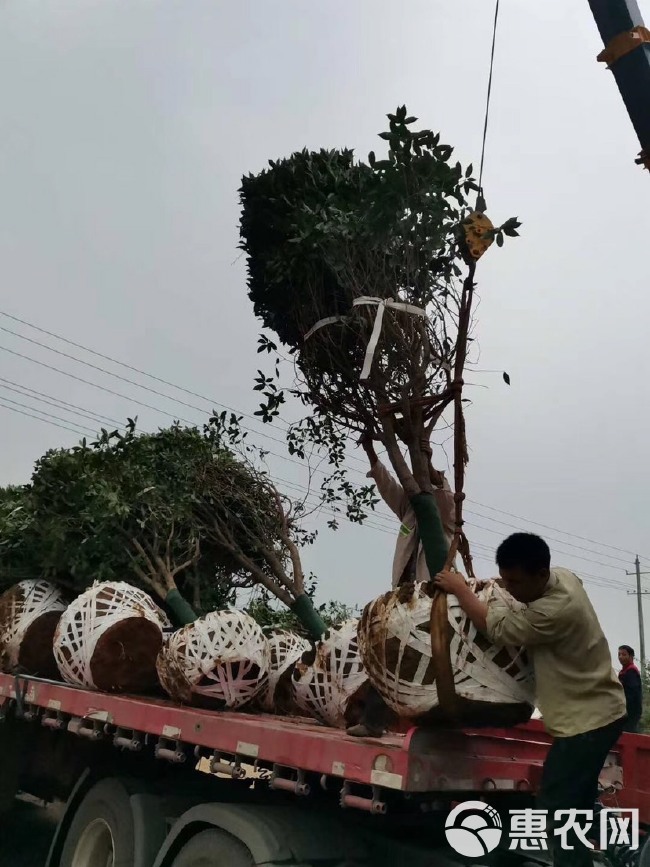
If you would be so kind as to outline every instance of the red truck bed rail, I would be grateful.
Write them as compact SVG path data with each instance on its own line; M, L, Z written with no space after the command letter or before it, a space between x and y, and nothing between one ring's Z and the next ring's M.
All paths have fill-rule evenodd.
M255 764L272 772L272 787L306 795L305 775L313 775L342 782L342 806L382 812L382 790L417 794L534 792L539 784L541 769L550 740L539 723L503 730L428 730L414 728L405 734L375 739L357 739L309 720L232 712L217 712L182 706L160 699L100 693L41 679L0 674L0 711L14 704L20 715L53 729L64 729L83 738L112 741L117 748L139 750L145 743L153 745L160 760L183 761L192 756L212 759L217 770L238 776L241 764ZM650 737L625 735L616 751L626 784L618 799L625 807L639 807L643 821L650 821ZM366 798L351 793L357 786L368 787L373 796Z

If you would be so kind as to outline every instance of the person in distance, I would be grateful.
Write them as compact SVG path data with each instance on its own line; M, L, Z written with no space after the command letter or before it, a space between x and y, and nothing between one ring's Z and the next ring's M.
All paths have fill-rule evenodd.
M635 651L628 645L621 645L618 649L618 657L621 667L618 676L624 690L627 712L627 719L624 728L624 732L637 733L642 713L642 682L640 672L634 661Z

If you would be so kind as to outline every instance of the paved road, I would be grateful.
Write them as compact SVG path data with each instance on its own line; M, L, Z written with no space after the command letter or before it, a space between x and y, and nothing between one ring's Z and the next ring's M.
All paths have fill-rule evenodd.
M43 808L17 801L13 812L0 818L0 867L44 867L50 844L58 818L58 810L54 808Z

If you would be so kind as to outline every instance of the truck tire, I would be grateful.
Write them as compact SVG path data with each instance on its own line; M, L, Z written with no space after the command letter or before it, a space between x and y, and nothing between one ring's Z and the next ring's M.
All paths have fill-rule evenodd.
M75 813L65 838L59 867L132 867L134 859L134 822L129 793L118 779L108 778L100 781L89 790Z
M200 832L190 839L178 854L172 863L172 867L253 867L253 859L249 849L232 836L222 831L215 829L209 829Z

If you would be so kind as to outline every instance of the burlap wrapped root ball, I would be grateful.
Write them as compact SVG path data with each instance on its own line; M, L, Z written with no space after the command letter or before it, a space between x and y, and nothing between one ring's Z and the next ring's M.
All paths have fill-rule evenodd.
M0 596L0 669L10 673L19 672L50 679L58 678L59 674L53 651L53 643L55 631L66 604L64 597L56 587L43 580L27 580L19 583Z
M430 624L432 602L430 585L412 583L380 597L366 606L359 624L360 652L370 680L392 710L402 718L434 723L446 721L440 710L436 684L436 661L432 656ZM458 721L471 725L512 725L529 720L534 708L534 684L531 666L524 649L515 647L497 648L477 630L453 596L449 595L447 601L449 628L449 649L457 698ZM480 583L473 579L468 582L479 598L486 602L494 598L500 604L513 608L522 606L505 591L498 579Z
M163 629L169 624L165 616L146 593L125 583L106 582L96 584L71 603L59 622L54 639L54 652L61 676L69 683L109 692L149 692L157 687L156 661L163 643Z
M275 630L267 636L270 654L269 661L269 673L267 685L260 698L260 705L264 710L282 715L292 715L297 713L299 709L295 701L292 683L292 677L295 666L310 649L310 642L295 633L285 630Z
M339 628L330 630L314 648L306 652L295 666L293 674L293 686L295 701L302 712L331 727L342 728L357 724L360 720L364 702L369 686L369 681L360 657L357 636L358 619L351 619L342 624Z
M251 703L266 687L268 680L270 651L268 643L260 627L252 617L240 611L229 609L210 613L172 634L166 642L158 658L157 669L161 684L170 697L179 702L216 709L236 709Z

